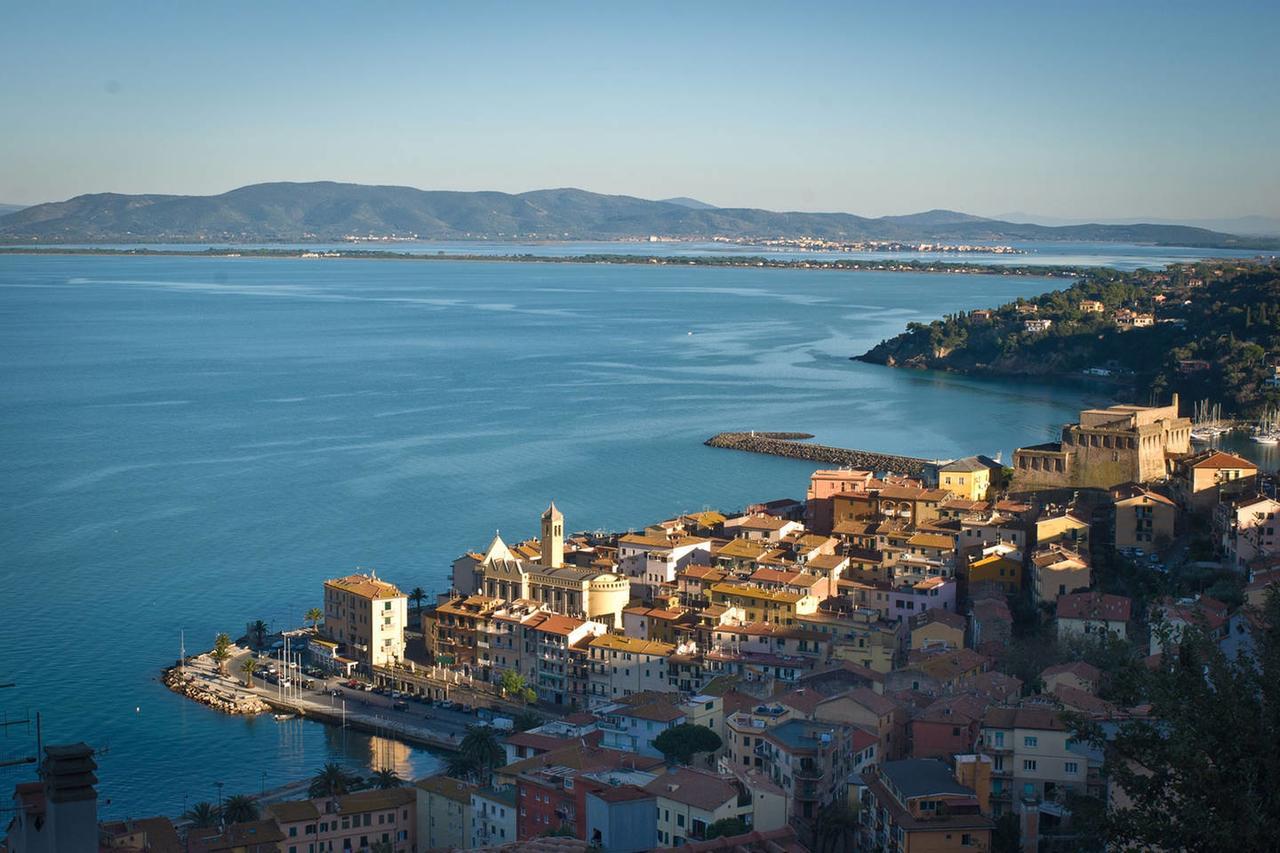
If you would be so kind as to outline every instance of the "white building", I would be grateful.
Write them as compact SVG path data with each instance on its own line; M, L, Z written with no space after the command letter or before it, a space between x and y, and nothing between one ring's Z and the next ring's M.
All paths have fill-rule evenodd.
M514 786L508 785L500 788L487 788L473 791L470 796L471 810L470 849L497 847L516 840L517 824L516 792Z
M365 666L384 666L404 659L405 650L404 632L407 626L408 598L395 585L378 579L374 573L353 575L324 582L324 619L322 631L327 638L346 647L351 656Z
M589 660L589 700L593 708L612 703L626 696L646 691L668 691L668 658L677 650L675 645L613 634L604 634L590 641Z

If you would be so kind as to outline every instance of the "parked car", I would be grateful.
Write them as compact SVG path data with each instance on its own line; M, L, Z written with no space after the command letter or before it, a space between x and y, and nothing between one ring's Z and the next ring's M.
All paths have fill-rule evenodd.
M455 708L455 703L450 700L443 700L439 702L439 707L446 710Z
M409 711L409 704L404 701L398 701L392 704L393 709L397 711Z

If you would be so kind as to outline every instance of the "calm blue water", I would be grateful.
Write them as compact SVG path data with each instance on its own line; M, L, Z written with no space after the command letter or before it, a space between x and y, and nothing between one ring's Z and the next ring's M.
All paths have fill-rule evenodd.
M668 242L646 243L596 242L404 241L315 244L113 244L104 248L145 248L174 251L203 251L211 247L221 249L268 248L308 250L381 250L411 254L521 255L576 257L591 254L617 254L668 257L752 255L781 259L853 259L865 261L909 260L1002 265L1108 266L1119 270L1158 269L1170 264L1212 258L1251 258L1259 256L1258 251L1156 246L1114 243L1052 242L1004 243L1022 250L1024 254L1000 254L921 252L867 252L843 253L782 250L768 247L707 242ZM67 248L95 248L86 244L75 244Z
M0 709L43 711L46 741L84 740L110 749L100 759L104 813L119 816L179 812L185 802L258 789L307 776L332 755L365 766L392 762L407 776L432 767L430 755L378 743L311 723L227 718L171 695L154 678L176 655L180 627L194 649L257 618L292 626L319 600L324 578L368 566L405 587L441 588L451 559L500 530L512 540L535 533L539 511L554 497L571 529L624 528L704 506L735 507L756 499L803 496L810 464L705 448L701 440L722 429L805 430L827 443L928 456L994 453L1046 438L1085 401L1075 392L894 371L847 360L912 321L1037 293L1055 284L1031 278L511 263L0 256L0 579L6 619L0 620L0 681L19 682L0 696ZM31 750L25 732L12 728L3 742L6 757ZM0 770L3 787L25 774Z

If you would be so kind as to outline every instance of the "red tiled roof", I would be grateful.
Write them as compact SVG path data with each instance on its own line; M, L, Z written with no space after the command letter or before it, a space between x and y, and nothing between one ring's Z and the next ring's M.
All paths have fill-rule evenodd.
M1229 468L1247 468L1256 470L1257 466L1241 457L1219 451L1216 451L1204 459L1192 464L1192 468L1210 468L1214 469Z
M1126 597L1094 592L1065 594L1057 599L1056 616L1060 619L1101 619L1106 621L1123 622L1129 621L1131 614L1131 601Z

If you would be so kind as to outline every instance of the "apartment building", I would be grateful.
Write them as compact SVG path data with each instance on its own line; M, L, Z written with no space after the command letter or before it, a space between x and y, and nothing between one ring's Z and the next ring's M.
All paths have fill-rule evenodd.
M345 647L349 656L365 667L386 666L403 660L405 648L404 632L408 624L408 598L395 585L378 579L373 572L329 580L324 583L324 618L322 632L326 638Z
M336 797L274 803L265 808L266 816L274 819L284 836L276 848L283 853L326 853L345 850L365 850L379 844L393 853L412 853L419 848L419 812L414 788L401 788L388 790L371 790ZM465 840L465 835L457 834L458 838Z
M645 691L666 691L668 683L668 660L678 647L672 644L612 634L602 634L589 640L589 682L588 699L592 707L615 702L620 698Z
M656 797L658 844L664 846L679 847L690 841L705 840L707 827L720 820L739 818L748 826L752 826L753 806L752 793L733 776L725 776L686 767L671 767L644 786L644 790Z
M793 719L765 730L760 744L756 747L764 761L763 773L786 793L791 804L790 817L813 819L823 807L845 799L850 764L852 727L807 720Z
M992 808L996 816L1007 812L1022 798L1033 797L1043 801L1062 802L1068 792L1089 793L1089 759L1084 750L1072 749L1071 733L1055 709L992 707L983 716L978 751L992 758Z
M958 782L944 763L934 759L909 759L888 762L862 776L856 794L861 804L859 850L887 853L937 853L990 850L994 823L981 813L980 792Z

